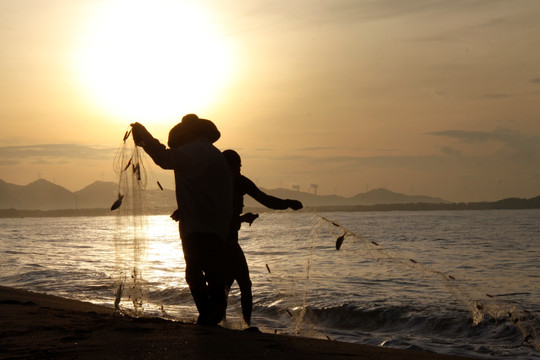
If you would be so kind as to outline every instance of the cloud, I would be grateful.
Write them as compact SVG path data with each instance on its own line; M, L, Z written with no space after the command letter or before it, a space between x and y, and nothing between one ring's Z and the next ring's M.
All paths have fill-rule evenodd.
M427 135L457 139L459 141L451 146L446 145L439 148L438 153L410 155L401 155L397 152L373 156L357 156L349 152L343 155L331 155L332 151L323 152L330 149L308 148L291 155L269 155L259 156L259 160L270 161L296 171L302 171L348 173L360 172L366 169L390 169L414 171L446 171L450 168L468 169L471 171L493 169L521 169L525 172L537 167L540 160L540 135L528 134L508 129L499 129L491 131L448 130L428 133ZM471 152L469 148L460 148L464 144L482 149L479 153L475 151ZM500 146L493 147L494 142Z
M450 164L446 157L438 155L419 155L417 156L383 156L361 157L352 157L348 159L343 157L329 158L326 160L333 162L340 162L347 161L351 163L355 166L377 168L396 168L420 170L435 169Z
M346 151L344 152L359 151L367 151L388 152L396 152L400 150L396 148L362 148L356 147L352 148L342 147L332 147L328 146L328 147L321 146L319 147L310 147L298 148L294 151L309 152L321 152L330 151L341 152Z
M446 131L431 132L426 134L428 135L448 137L455 138L465 143L479 143L487 141L492 140L492 136L490 133L477 131L452 130L451 130L444 130Z
M516 131L508 129L498 129L490 132L476 131L450 130L427 133L429 135L454 138L465 144L483 144L489 142L495 142L500 143L503 147L491 154L483 157L483 159L498 163L505 162L517 162L526 163L537 168L537 164L540 159L540 135L536 134L526 134ZM448 147L446 153L448 154Z
M452 147L443 146L440 150L445 155L456 158L461 158L463 155L461 151Z
M296 150L301 151L325 151L332 150L336 150L339 148L333 147L307 147L305 148L299 148Z
M312 169L318 169L324 172L330 169L342 172L356 172L366 168L383 168L408 169L421 170L419 171L437 169L444 166L448 166L452 160L445 156L440 155L396 156L315 156L298 155L294 156L278 156L267 159L284 164L288 162L294 162L307 165ZM296 167L305 171L305 169L301 166Z
M540 135L530 134L524 134L514 130L508 129L498 129L490 132L478 131L450 130L428 133L428 135L450 137L455 138L466 143L480 143L490 141L497 141L514 148L519 148L525 146L537 145L540 141Z
M499 99L510 98L514 96L514 95L503 93L493 93L489 94L485 94L479 98L486 99Z
M2 160L2 165L14 165L19 163L24 160L29 160L39 164L65 163L76 160L106 160L111 159L114 155L116 150L112 148L105 148L71 144L39 144L37 145L11 146L4 146L0 147L0 157Z
M245 31L249 28L256 27L257 29L266 28L298 29L298 28L318 26L326 24L346 24L369 21L373 21L411 16L417 17L423 15L435 16L439 15L456 17L484 7L492 7L495 2L504 3L504 0L444 0L436 1L414 0L380 0L376 1L356 0L342 0L314 2L310 0L300 0L293 2L289 2L285 7L282 2L276 1L243 2L238 1L236 6L231 6L230 2L227 2L227 8L241 9L235 22L239 26L244 27L238 31ZM245 27L246 22L252 22L251 26Z
M421 0L407 0L409 1L395 0L365 1L350 0L341 0L322 2L320 9L320 16L327 18L333 17L335 21L340 21L349 20L353 21L362 20L379 19L412 15L417 16L420 14L444 14L460 12L467 12L479 7L486 6L492 6L495 1L479 0L475 1L459 0L445 0L432 2Z
M532 84L533 83L537 83L540 84L540 77L535 78L531 79Z
M17 161L11 160L2 160L4 159L0 160L0 166L11 166L16 165L20 162Z

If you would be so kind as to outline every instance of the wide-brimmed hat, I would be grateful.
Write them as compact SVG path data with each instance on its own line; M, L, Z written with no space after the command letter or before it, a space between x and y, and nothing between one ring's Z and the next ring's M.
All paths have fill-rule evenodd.
M202 119L194 114L188 114L183 117L181 122L172 128L169 133L168 146L171 148L180 146L199 137L206 137L212 144L220 138L220 133L214 123L207 119Z

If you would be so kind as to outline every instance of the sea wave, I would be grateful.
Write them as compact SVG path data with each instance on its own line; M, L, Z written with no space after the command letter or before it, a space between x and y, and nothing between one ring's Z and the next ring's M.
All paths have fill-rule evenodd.
M538 211L468 212L335 213L325 214L343 226L329 231L314 232L313 214L262 214L253 226L242 229L240 238L250 269L254 297L253 324L266 331L399 348L413 349L481 358L540 359L540 352L533 346L539 332L540 298L538 258L540 254ZM11 219L0 226L3 246L0 250L0 284L113 306L120 281L125 281L126 291L119 307L130 308L129 287L135 278L144 289L144 312L188 322L196 318L197 311L186 283L177 226L166 216L148 218L150 239L141 252L119 251L112 235L126 230L119 229L114 217L76 218ZM234 284L229 299L227 323L241 322L239 291ZM344 233L344 229L359 236L347 236L339 252L335 248L336 238ZM118 265L131 265L119 271Z

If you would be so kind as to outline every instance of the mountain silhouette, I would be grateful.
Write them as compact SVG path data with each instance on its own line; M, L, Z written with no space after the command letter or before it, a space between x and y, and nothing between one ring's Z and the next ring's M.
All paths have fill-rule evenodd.
M46 210L76 208L75 195L68 190L58 185L52 183L43 179L39 179L25 186L10 184L4 181L0 180L0 208L33 209L41 209Z
M10 184L0 179L0 209L39 210L78 209L109 208L117 197L118 189L118 184L111 182L96 181L80 190L72 192L60 186L43 179L39 179L25 186ZM281 198L295 199L301 201L305 207L338 206L372 205L379 204L398 204L422 202L427 203L450 203L442 199L425 196L414 196L397 193L384 189L377 189L348 198L336 195L319 195L293 190L280 188L276 189L261 189L269 194ZM146 194L148 208L154 211L172 211L177 207L174 190L147 189ZM265 208L250 197L245 196L245 206L252 208Z
M100 208L107 207L107 204L111 204L113 200L117 197L118 185L111 182L95 181L95 182L74 193L76 200L76 208Z
M118 195L118 183L97 181L76 192L72 192L60 186L43 179L39 179L25 186L10 184L0 179L0 217L43 216L99 216L112 214L110 208ZM419 195L407 195L393 192L386 189L376 189L347 198L336 195L320 195L282 188L269 190L260 188L265 192L280 198L301 200L306 211L382 211L463 210L526 209L540 209L540 196L528 199L518 198L508 198L492 202L453 203L439 198ZM157 187L145 190L146 206L149 214L169 214L177 208L174 190L166 189L160 191ZM261 212L267 209L247 195L245 201L246 211L252 211Z
M448 201L438 198L420 195L409 195L393 192L383 188L379 188L360 194L358 194L348 200L353 205L363 205L386 204L422 203L450 203Z
M395 204L418 203L418 202L439 204L440 203L451 203L442 199L433 197L416 195L407 195L393 192L383 188L371 190L365 193L361 193L349 198L336 195L317 195L299 191L280 188L271 190L263 189L268 194L281 198L295 199L301 201L305 207L342 206L374 205L383 204ZM264 207L247 195L245 198L245 207Z

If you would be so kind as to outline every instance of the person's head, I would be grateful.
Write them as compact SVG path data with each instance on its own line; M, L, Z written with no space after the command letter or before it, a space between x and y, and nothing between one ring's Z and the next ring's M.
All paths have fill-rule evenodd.
M236 174L240 174L241 164L241 159L239 155L236 151L230 149L222 152L226 160L233 175Z
M169 133L168 144L170 148L178 147L195 140L199 138L207 138L212 144L220 138L220 133L215 125L212 121L205 119L200 119L196 114L188 114L183 117L181 122L172 128Z

